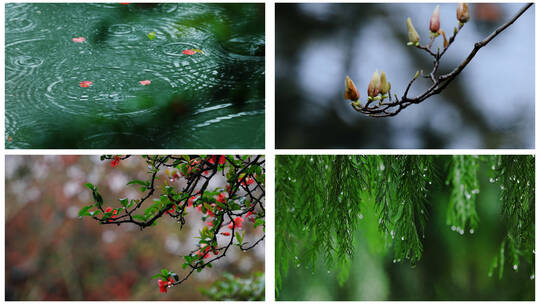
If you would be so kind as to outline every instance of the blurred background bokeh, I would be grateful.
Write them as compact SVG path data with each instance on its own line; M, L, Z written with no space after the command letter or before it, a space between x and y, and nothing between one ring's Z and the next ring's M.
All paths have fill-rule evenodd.
M322 301L355 300L446 301L519 301L524 300L531 301L535 300L535 287L534 268L522 259L516 272L509 261L505 264L503 277L499 280L497 270L490 278L489 271L494 257L499 254L500 246L507 230L501 213L498 185L489 181L493 175L487 163L481 163L478 175L480 192L477 197L476 206L479 218L478 229L461 235L446 224L447 209L451 188L444 185L444 181L433 183L442 185L433 189L430 200L432 208L425 230L424 249L422 257L415 267L406 262L394 263L392 248L385 247L385 235L378 230L379 216L370 208L364 208L358 230L354 231L356 241L354 255L348 280L341 287L337 280L338 274L335 270L328 270L322 258L314 270L304 264L300 254L295 265L290 265L288 275L283 278L282 288L279 292L278 300L313 300ZM278 218L275 225L279 225Z
M392 92L401 96L417 70L431 71L433 58L423 51L407 46L406 18L411 17L424 45L429 39L429 20L436 4L390 4L282 3L276 5L276 147L281 148L534 148L534 6L528 9L519 19L479 52L469 65L441 94L431 97L419 105L412 105L395 117L379 119L371 118L354 111L344 99L345 76L349 75L354 80L363 101L367 99L367 87L372 74L376 69L385 71L392 86ZM474 43L483 39L513 16L524 5L519 3L505 4L478 3L469 5L471 17L441 61L440 71L447 74L462 62L473 48ZM450 36L456 24L456 4L445 3L440 6L441 28ZM419 79L411 89L409 96L416 96L431 84L429 80ZM438 38L434 46L442 46L442 38Z
M203 225L199 215L192 213L186 219L186 225L180 232L177 222L167 217L162 218L157 225L141 231L134 225L102 225L90 218L78 219L78 210L92 201L91 192L83 186L87 182L95 184L100 190L107 206L120 207L117 199L123 197L135 198L140 196L136 186L126 186L127 182L134 179L145 179L146 165L140 158L134 157L121 161L119 166L113 169L108 162L99 161L99 156L6 156L5 213L6 219L5 288L6 300L209 300L201 294L201 288L208 288L226 273L241 278L250 278L257 272L264 272L264 242L248 252L242 252L237 248L231 248L225 257L200 273L196 273L178 287L169 288L167 294L160 294L156 279L150 278L164 267L181 275L185 273L181 268L183 256L191 251L196 243L194 238ZM247 229L247 241L256 240L263 233L260 227L255 230ZM219 180L212 186L224 187ZM166 178L163 172L159 174L160 178Z

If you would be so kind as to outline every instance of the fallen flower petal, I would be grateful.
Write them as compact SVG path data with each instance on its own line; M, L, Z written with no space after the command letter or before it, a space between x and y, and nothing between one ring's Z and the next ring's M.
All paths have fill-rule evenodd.
M151 81L149 80L142 80L138 82L140 83L140 84L145 86L151 84Z
M72 41L76 43L81 43L85 42L86 39L83 37L75 37L77 38L72 38Z
M182 54L189 55L193 55L197 53L197 52L191 49L187 50L184 50L183 49Z
M94 83L91 81L81 81L79 85L81 86L79 87L85 88L89 87Z

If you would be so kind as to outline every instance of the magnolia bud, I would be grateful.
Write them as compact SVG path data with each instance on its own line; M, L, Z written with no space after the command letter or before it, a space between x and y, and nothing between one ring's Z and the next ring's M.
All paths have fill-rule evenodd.
M360 97L358 92L353 81L351 80L349 76L346 76L346 80L345 82L346 86L345 95L344 95L346 100L347 99L353 101L357 101Z
M376 97L380 92L380 77L378 71L379 70L376 70L371 79L369 83L368 90L368 96L371 97Z
M459 22L462 24L466 23L469 19L470 17L468 7L466 3L459 3L457 7L456 15Z
M384 71L381 71L380 78L380 90L383 95L387 93L390 89L390 84L388 81L387 83L386 74Z
M432 33L437 33L440 27L440 7L441 6L437 5L431 16L429 28Z
M409 40L411 43L416 44L418 43L420 38L412 23L410 18L407 18L407 24Z

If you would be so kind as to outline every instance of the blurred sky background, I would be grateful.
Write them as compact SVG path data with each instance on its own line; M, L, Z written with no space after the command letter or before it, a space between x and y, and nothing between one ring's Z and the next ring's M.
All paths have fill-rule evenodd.
M242 277L249 277L257 271L264 272L264 243L245 253L236 248L230 248L226 257L215 263L213 268L194 274L184 283L177 287L169 288L167 294L160 294L156 279L150 278L164 267L182 276L183 256L193 249L197 241L193 238L203 226L200 216L193 211L187 218L183 230L179 231L177 222L167 217L161 218L156 226L147 228L141 231L134 225L102 225L90 218L78 219L78 210L92 201L91 192L83 185L87 182L95 184L104 198L105 206L119 207L118 198L126 197L133 198L141 196L136 186L124 186L132 179L146 180L146 165L138 156L121 161L119 166L114 169L109 165L110 161L100 161L98 156L51 156L7 156L5 161L6 183L6 221L5 286L6 300L208 300L200 294L199 288L208 286L226 272ZM262 232L260 227L255 230L247 230L247 241L258 239ZM224 187L224 182L218 180L208 187Z
M479 52L460 75L440 94L431 97L419 105L413 105L391 118L371 118L354 111L344 99L345 76L350 75L357 87L364 102L367 97L367 87L372 74L376 69L385 71L392 86L392 92L401 97L407 85L417 70L431 71L433 58L423 51L407 46L406 18L410 16L423 44L429 42L429 20L436 4L379 4L279 3L276 7L276 148L534 148L534 6L530 8L514 23ZM484 4L470 4L471 17L442 59L439 70L443 73L449 72L462 62L473 48L474 43L483 39L513 16L524 4ZM441 27L450 37L456 24L456 3L440 4ZM428 79L417 79L408 96L415 96L424 91L431 83ZM433 45L442 47L442 36Z

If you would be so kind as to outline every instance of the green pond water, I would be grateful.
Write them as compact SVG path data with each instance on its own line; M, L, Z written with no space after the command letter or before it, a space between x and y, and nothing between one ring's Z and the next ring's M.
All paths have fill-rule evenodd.
M264 4L202 4L190 3L130 4L90 3L84 4L13 3L6 4L5 47L5 144L9 148L264 148L264 122L265 118L264 77ZM85 42L74 42L73 38L83 37ZM145 80L151 81L148 85L140 84Z

